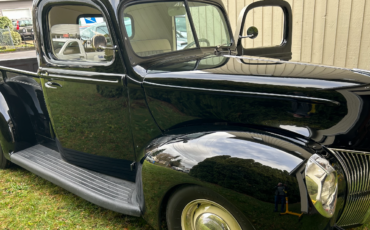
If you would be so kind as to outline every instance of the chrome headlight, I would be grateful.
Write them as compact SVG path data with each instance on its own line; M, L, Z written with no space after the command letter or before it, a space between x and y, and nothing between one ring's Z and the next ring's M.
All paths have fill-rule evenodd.
M306 165L305 174L307 190L311 200L318 212L325 217L331 218L335 211L337 199L338 183L338 178L337 173L334 168L330 165L329 161L323 158L316 154L313 154L309 159Z

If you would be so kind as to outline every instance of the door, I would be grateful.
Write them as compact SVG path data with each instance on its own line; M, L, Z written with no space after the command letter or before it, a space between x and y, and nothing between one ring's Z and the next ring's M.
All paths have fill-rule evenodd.
M117 44L111 33L111 29L107 30L105 34L96 33L89 37L80 37L81 31L89 28L79 26L79 22L90 15L99 16L106 23L102 13L95 7L84 5L58 5L51 8L49 15L50 35L45 39L51 39L50 56L43 59L50 58L50 62L57 64L51 67L41 64L41 72L43 89L56 136L57 145L63 159L73 164L109 175L128 180L134 181L135 173L131 165L135 160L129 124L127 89L125 85L125 70L119 55L114 50L113 45ZM79 58L75 56L75 51L72 49L70 54L65 52L58 56L53 47L53 41L64 42L68 43L71 39L76 44L73 48L85 49L80 53L86 53L86 56ZM99 44L92 45L91 39L99 40ZM68 31L76 31L75 27L79 28L78 33L69 34ZM54 28L63 28L62 32ZM66 29L70 25L70 30ZM108 39L111 43L107 44Z

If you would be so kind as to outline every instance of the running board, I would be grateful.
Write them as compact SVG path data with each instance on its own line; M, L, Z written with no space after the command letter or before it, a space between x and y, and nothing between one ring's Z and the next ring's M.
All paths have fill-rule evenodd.
M11 154L11 161L16 164L45 179L65 189L90 202L102 207L121 213L134 216L141 216L139 205L136 201L136 184L132 182L127 181L88 170L68 163L63 160L58 152L41 145L36 145L27 149Z

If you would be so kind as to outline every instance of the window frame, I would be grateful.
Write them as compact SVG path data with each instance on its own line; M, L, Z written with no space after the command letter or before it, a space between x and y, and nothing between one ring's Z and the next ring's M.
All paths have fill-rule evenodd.
M130 57L131 65L135 65L140 63L147 62L154 60L161 59L166 56L179 54L179 52L183 52L184 54L195 55L199 55L205 53L201 50L211 50L213 51L216 46L204 47L200 47L198 37L193 21L188 2L199 2L208 4L217 7L220 11L225 20L225 27L228 31L230 39L231 44L230 48L232 48L235 42L233 34L227 14L222 5L217 2L204 0L171 0L167 1L163 0L144 0L140 1L128 1L130 2L121 1L118 7L118 19L124 17L124 10L128 7L134 5L149 3L162 2L184 2L186 11L193 35L196 46L192 48L184 50L179 50L148 56L143 57L136 54L133 49L130 42L127 38L126 30L121 20L119 20L119 26L121 30L126 32L123 35L124 40L126 49Z
M87 3L84 1L79 0L69 1L65 1L61 2L57 0L54 0L49 2L45 2L45 5L42 5L42 12L41 16L44 23L42 27L43 34L42 39L45 45L44 44L43 50L45 47L45 57L49 58L46 61L58 66L77 67L105 66L106 67L114 65L119 53L113 52L113 57L111 61L98 62L82 60L62 60L57 58L53 52L53 48L49 25L50 17L49 19L50 10L54 7L70 5L85 6L93 8L101 12L102 13L98 15L104 17L113 45L117 45L116 43L115 35L111 29L112 25L108 23L110 22L104 13L100 6L94 3ZM83 15L96 15L98 14L82 14L77 17L78 19ZM78 20L77 25L79 25Z

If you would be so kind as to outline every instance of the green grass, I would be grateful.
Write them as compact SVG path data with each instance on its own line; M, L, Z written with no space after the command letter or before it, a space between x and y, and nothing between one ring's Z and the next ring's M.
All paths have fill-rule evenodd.
M0 53L4 53L20 51L32 50L35 49L35 45L31 43L29 43L25 42L28 44L23 43L19 45L7 47L3 46L4 47L0 47Z
M3 49L5 50L0 50L0 53L3 53L14 52L17 50L15 49Z
M6 170L0 170L0 229L97 229L105 229L148 230L152 229L142 218L132 217L121 214L102 208L82 199L67 191L17 166L11 168Z

